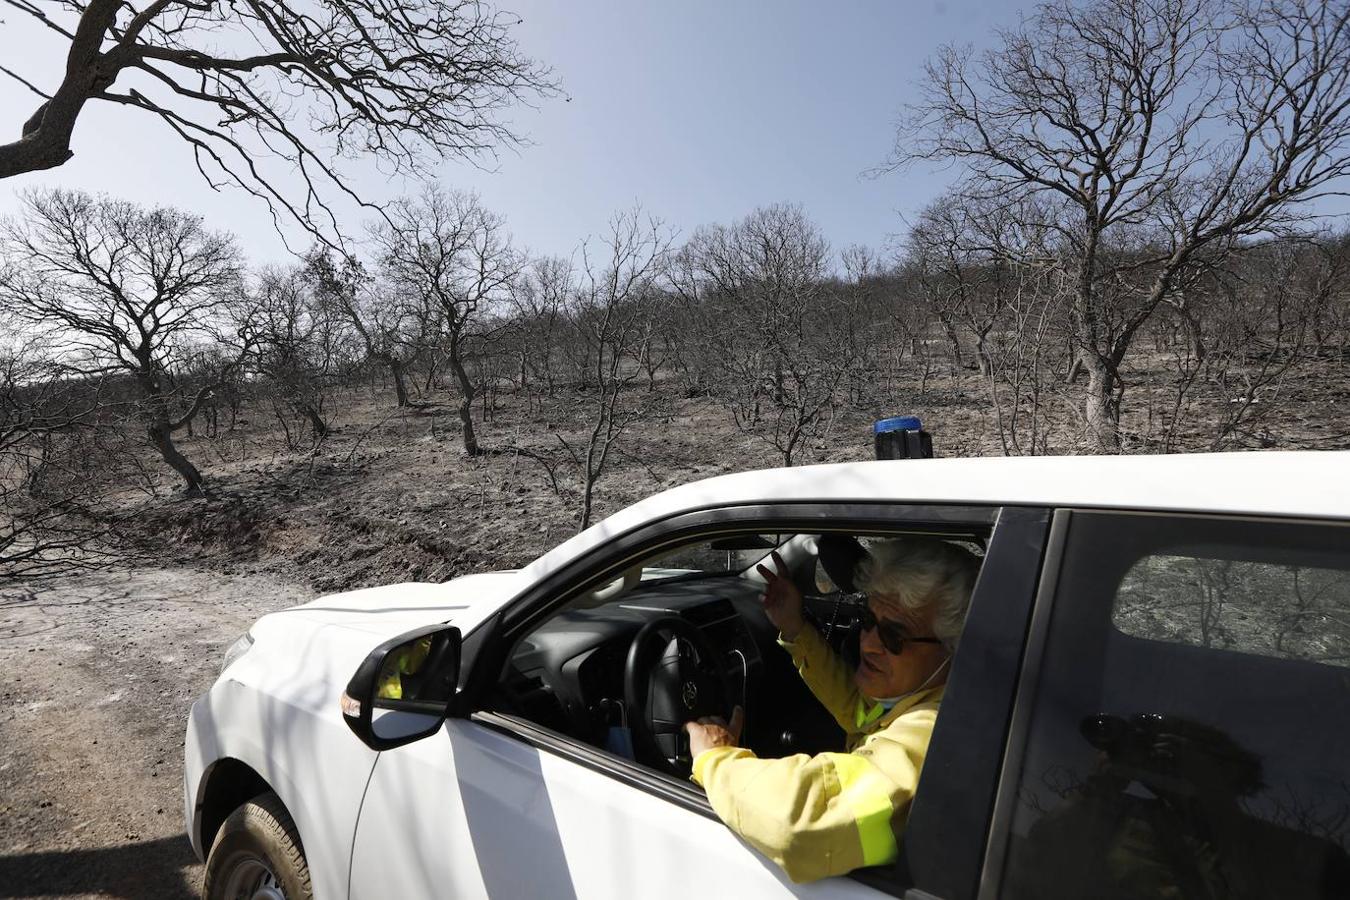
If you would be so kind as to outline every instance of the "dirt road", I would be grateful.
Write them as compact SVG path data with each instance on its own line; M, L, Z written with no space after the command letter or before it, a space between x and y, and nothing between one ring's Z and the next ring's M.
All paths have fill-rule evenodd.
M0 589L0 897L186 898L199 896L201 873L184 833L182 805L182 739L189 705L215 678L224 649L260 615L308 599L311 592L264 575L218 575L190 569L110 567L44 584L39 591Z

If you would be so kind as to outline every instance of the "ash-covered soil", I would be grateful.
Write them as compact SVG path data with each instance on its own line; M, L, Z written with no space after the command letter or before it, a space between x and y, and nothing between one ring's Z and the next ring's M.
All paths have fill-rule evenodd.
M38 590L0 590L0 897L178 898L198 896L202 874L184 832L182 789L182 743L189 706L214 680L224 649L258 616L308 599L308 592L266 576L224 576L196 569L115 566L46 583Z
M559 435L583 452L587 431L583 398L574 404L562 398L540 423L541 413L504 400L491 420L478 426L483 455L469 458L462 453L457 419L448 404L391 410L388 397L363 391L335 397L334 425L328 439L314 452L280 450L274 424L252 418L232 433L183 441L183 450L210 474L212 497L185 499L168 486L161 498L129 491L119 500L117 529L123 550L183 566L211 568L223 574L265 572L326 592L403 580L443 581L466 573L521 566L578 531L581 481L560 447ZM679 484L721 474L782 464L772 446L736 431L724 411L703 400L663 400L664 410L632 428L613 452L596 489L594 522L641 498ZM804 462L865 458L871 451L869 430L862 425L838 428L806 448ZM553 460L553 479L537 458L514 451L516 447Z

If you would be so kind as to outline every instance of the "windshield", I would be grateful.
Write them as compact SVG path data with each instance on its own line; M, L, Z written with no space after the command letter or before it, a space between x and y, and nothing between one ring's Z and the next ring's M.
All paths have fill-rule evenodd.
M756 563L791 536L783 534L746 534L717 538L672 548L656 555L643 563L642 580L646 581L698 574L706 575L740 573Z

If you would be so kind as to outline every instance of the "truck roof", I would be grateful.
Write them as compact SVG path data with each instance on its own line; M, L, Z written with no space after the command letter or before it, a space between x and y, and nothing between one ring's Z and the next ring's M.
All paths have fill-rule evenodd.
M859 462L751 471L702 480L661 492L613 515L543 556L527 570L546 570L643 523L714 506L765 503L844 501L974 505L1028 505L1350 519L1350 451L1266 451L1209 454L950 458Z

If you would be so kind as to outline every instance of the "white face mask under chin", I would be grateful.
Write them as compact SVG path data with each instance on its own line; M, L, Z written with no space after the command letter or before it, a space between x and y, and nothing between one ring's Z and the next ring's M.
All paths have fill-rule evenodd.
M921 685L909 691L897 696L889 698L872 698L877 702L888 708L903 700L908 697L925 690L950 662L951 657L949 656L935 669Z

